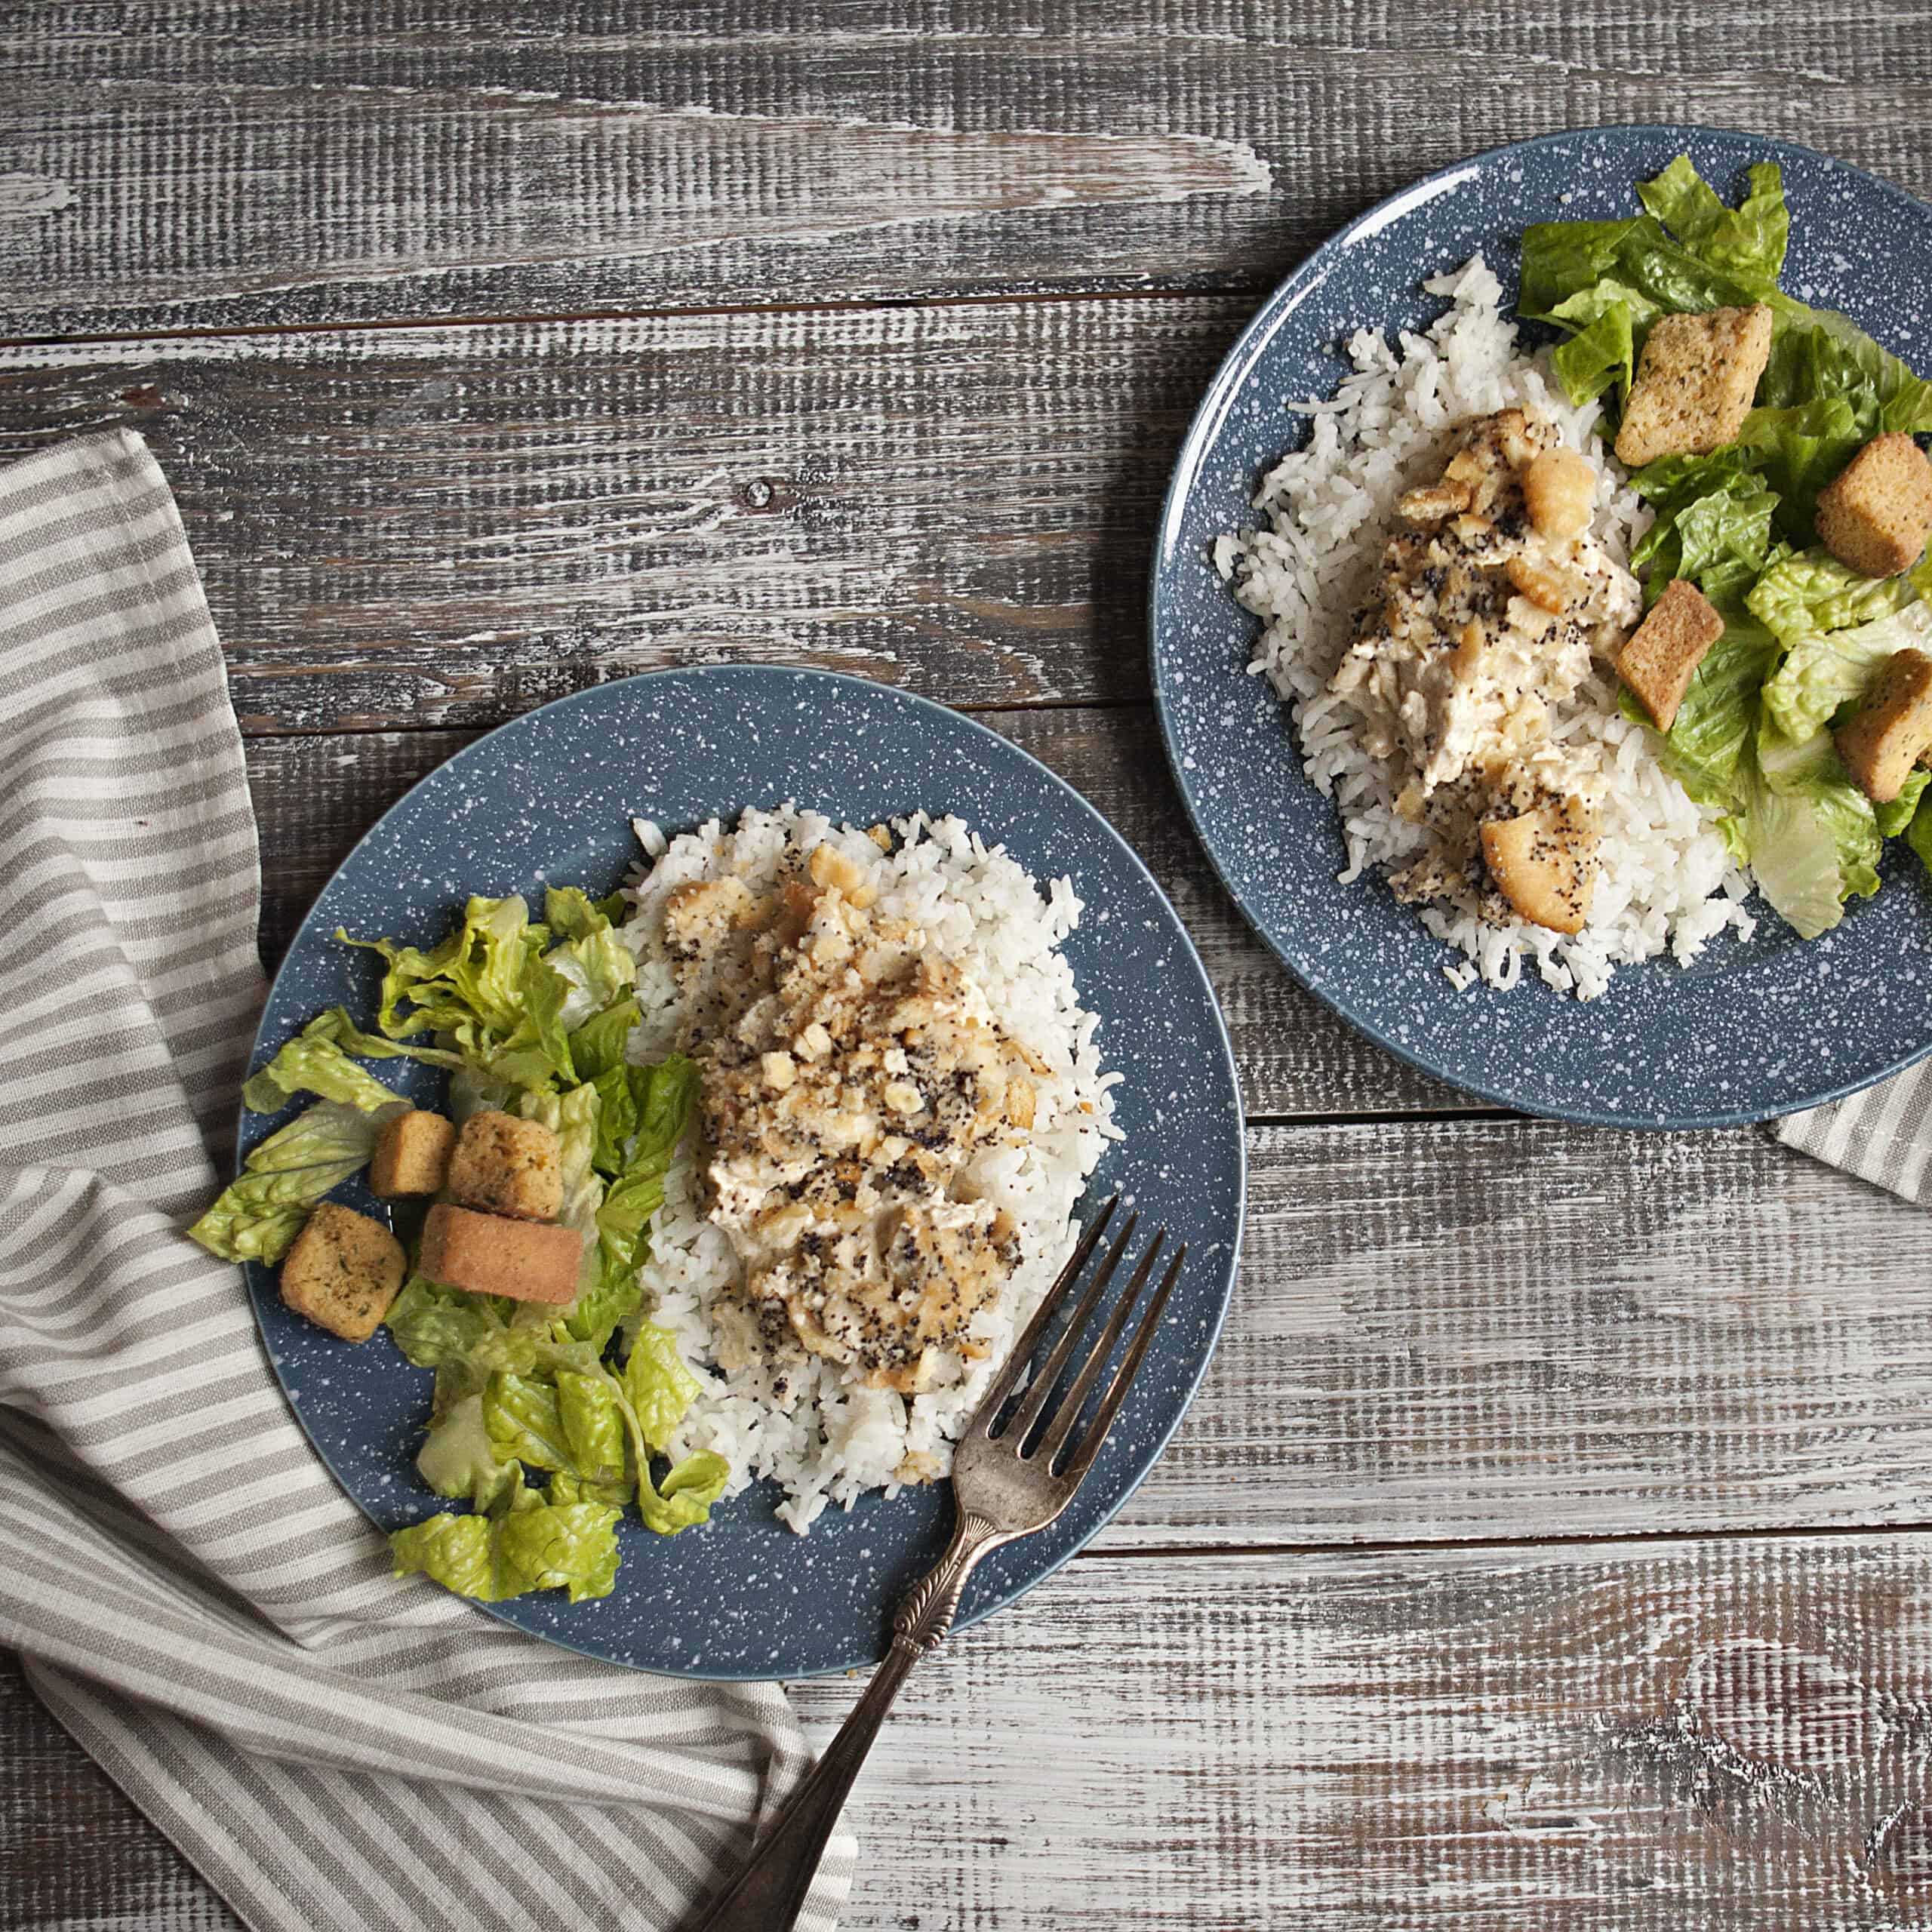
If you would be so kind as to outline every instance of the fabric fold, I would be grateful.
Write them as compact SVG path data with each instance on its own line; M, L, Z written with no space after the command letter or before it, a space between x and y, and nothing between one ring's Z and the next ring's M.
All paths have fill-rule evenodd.
M344 1495L294 1423L258 1340L239 1271L211 1259L178 1232L213 1194L229 1158L239 1083L264 989L254 947L260 879L243 753L217 641L168 486L140 438L122 432L64 445L0 471L0 909L14 942L0 957L0 1640L23 1651L27 1678L57 1718L260 1932L383 1927L675 1927L745 1853L752 1832L810 1761L778 1686L693 1684L601 1665L542 1644L418 1579L393 1578L386 1543ZM854 1847L836 1839L801 1924L830 1932L849 1881Z

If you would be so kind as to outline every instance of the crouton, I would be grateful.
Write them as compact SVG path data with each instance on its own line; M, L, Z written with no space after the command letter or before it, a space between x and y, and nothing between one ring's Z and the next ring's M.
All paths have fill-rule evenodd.
M1661 456L1708 454L1737 438L1770 354L1773 316L1767 306L1759 304L1745 309L1723 308L1702 314L1672 314L1655 322L1644 344L1615 445L1616 455L1628 467L1638 468Z
M1697 587L1687 579L1675 579L1667 588L1620 652L1618 669L1625 683L1644 706L1659 731L1669 731L1695 671L1725 629L1723 620Z
M1588 915L1594 888L1596 833L1592 815L1580 799L1566 798L1509 818L1487 820L1479 828L1483 856L1497 889L1521 918L1557 932L1574 934L1582 929Z
M380 1324L400 1288L407 1268L404 1249L389 1230L373 1219L334 1201L324 1201L312 1212L283 1261L280 1284L281 1299L294 1311L349 1342L367 1340Z
M554 1220L561 1208L563 1192L561 1148L556 1134L545 1124L495 1110L481 1110L464 1123L448 1163L445 1187L456 1201L486 1211L534 1222Z
M1867 577L1881 579L1896 575L1915 565L1932 534L1932 465L1909 435L1893 432L1872 438L1819 497L1816 527L1820 542L1838 560Z
M1532 458L1522 472L1525 506L1531 523L1540 534L1560 540L1580 537L1589 527L1595 500L1597 475L1589 462L1575 451L1558 448L1541 451Z
M459 1289L560 1306L571 1303L577 1293L583 1254L583 1238L573 1229L553 1224L516 1220L439 1202L431 1208L425 1223L420 1254L420 1272L433 1281Z
M441 1114L414 1109L388 1121L380 1131L370 1168L370 1186L378 1196L387 1198L432 1195L442 1190L457 1130Z
M1895 652L1878 672L1855 715L1834 734L1838 752L1856 783L1874 803L1889 803L1897 798L1915 763L1932 745L1932 655L1909 647Z

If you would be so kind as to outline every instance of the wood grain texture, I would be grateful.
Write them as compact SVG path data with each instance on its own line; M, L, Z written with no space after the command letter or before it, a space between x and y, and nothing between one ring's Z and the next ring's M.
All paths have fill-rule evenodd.
M589 0L458 0L435 9L315 0L143 0L100 11L59 0L17 0L0 23L0 174L17 177L0 206L1 326L17 334L1102 288L1266 287L1340 220L1426 170L1503 141L1592 122L1694 118L1810 141L1924 192L1932 168L1915 131L1932 107L1932 52L1915 10L1783 7L1774 35L1745 0L1684 11L1657 3L1549 8L1527 30L1518 11L1485 4L1418 11L1391 0L1271 5L1146 0L998 0L964 8L899 0L823 0L783 10L686 0L625 11Z
M888 1932L1044 1927L1075 1932L1191 1925L1238 1932L1281 1928L1807 1928L1807 1932L1924 1924L1932 1901L1927 1782L1932 1540L1902 1537L1402 1555L1081 1562L915 1676L857 1792L870 1853L848 1924ZM798 1687L808 1717L840 1714L850 1688L817 1683Z
M0 352L0 460L86 430L127 426L146 435L174 486L223 639L244 728L258 731L486 724L593 681L668 663L747 658L854 670L965 706L1128 699L1146 694L1144 589L1158 506L1184 426L1243 315L1239 303L1195 300L1045 303L251 337Z
M1932 1537L1901 1534L1410 1552L1081 1559L989 1624L958 1636L915 1673L854 1795L864 1856L847 1924L856 1932L1122 1932L1122 1928L1492 1932L1752 1932L1786 1926L1819 1932L1922 1925L1932 1909ZM0 1902L17 1932L227 1932L220 1903L3 1674L0 1675L0 1758L31 1774L12 1801L34 1850L0 1861ZM850 1706L856 1678L795 1686L802 1717L821 1740Z
M0 1651L0 1924L12 1932L234 1932L242 1923L162 1834L62 1730L27 1686L11 1653Z
M1932 1223L1923 1210L1776 1145L1760 1130L1659 1137L1496 1118L1463 1121L1251 1128L1249 1220L1233 1309L1207 1380L1180 1433L1105 1538L1114 1548L1278 1543L1414 1541L1925 1522L1932 1441Z

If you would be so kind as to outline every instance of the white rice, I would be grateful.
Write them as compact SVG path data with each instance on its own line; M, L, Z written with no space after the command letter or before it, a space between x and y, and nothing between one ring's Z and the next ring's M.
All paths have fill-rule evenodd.
M1354 368L1332 399L1291 405L1312 420L1310 441L1267 474L1254 500L1265 527L1217 539L1213 561L1242 605L1266 620L1249 670L1266 676L1292 715L1307 776L1338 807L1349 860L1339 884L1404 863L1422 848L1425 834L1393 809L1407 771L1364 749L1361 715L1325 691L1373 583L1398 497L1440 468L1445 432L1459 418L1519 405L1539 411L1598 468L1595 536L1623 565L1650 514L1602 458L1594 404L1572 409L1539 358L1519 355L1496 279L1479 257L1424 285L1450 306L1426 334L1401 334L1398 347L1365 328L1346 345ZM1641 728L1620 715L1615 679L1599 667L1552 719L1553 730L1601 783L1599 870L1587 924L1573 938L1518 920L1498 925L1479 917L1475 892L1419 909L1425 924L1465 958L1442 968L1455 987L1514 986L1531 960L1546 984L1587 1000L1606 989L1616 965L1669 952L1687 964L1727 928L1748 937L1755 924L1741 904L1749 888L1706 813L1657 764Z
M647 820L635 827L651 864L629 891L637 909L623 932L638 958L641 1021L628 1049L636 1063L658 1060L674 1046L681 1014L676 983L663 947L663 902L675 886L737 872L756 893L772 882L787 856L829 841L860 865L878 891L877 914L912 922L981 987L1002 1027L1045 1062L1034 1131L1026 1146L990 1149L967 1173L977 1192L1010 1211L1019 1226L1022 1266L996 1307L975 1318L975 1334L991 1353L974 1364L948 1355L929 1392L912 1398L860 1386L835 1364L818 1359L719 1370L710 1312L718 1298L740 1287L743 1272L727 1238L703 1214L696 1149L681 1149L651 1230L651 1257L642 1275L653 1318L669 1328L703 1387L671 1446L674 1457L709 1448L732 1465L732 1494L761 1475L775 1478L786 1494L778 1517L801 1534L830 1500L848 1508L867 1490L894 1491L908 1454L925 1457L932 1477L949 1470L952 1442L1078 1236L1072 1211L1114 1128L1110 1090L1121 1076L1102 1072L1095 1016L1081 1008L1071 968L1057 947L1077 923L1082 906L1065 877L1042 888L1000 848L989 848L957 818L894 820L899 849L885 854L863 832L788 804L774 811L748 810L730 830L715 820L671 841Z

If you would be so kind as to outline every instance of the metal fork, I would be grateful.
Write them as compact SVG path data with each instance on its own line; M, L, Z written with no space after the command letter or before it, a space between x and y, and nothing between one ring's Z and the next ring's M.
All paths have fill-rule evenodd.
M691 1929L691 1932L786 1932L792 1927L842 1807L888 1709L915 1663L947 1635L971 1573L991 1550L1045 1527L1065 1510L1094 1462L1134 1380L1177 1279L1187 1249L1177 1248L1088 1425L1073 1441L1083 1407L1150 1278L1167 1235L1158 1229L1103 1327L1058 1398L1081 1332L1091 1320L1131 1242L1139 1217L1131 1214L1084 1291L1063 1331L1009 1414L1002 1414L1050 1324L1078 1283L1119 1203L1117 1195L1098 1213L958 1441L952 1473L958 1520L946 1554L906 1596L895 1617L893 1643L868 1687L817 1766L789 1797L745 1869Z

